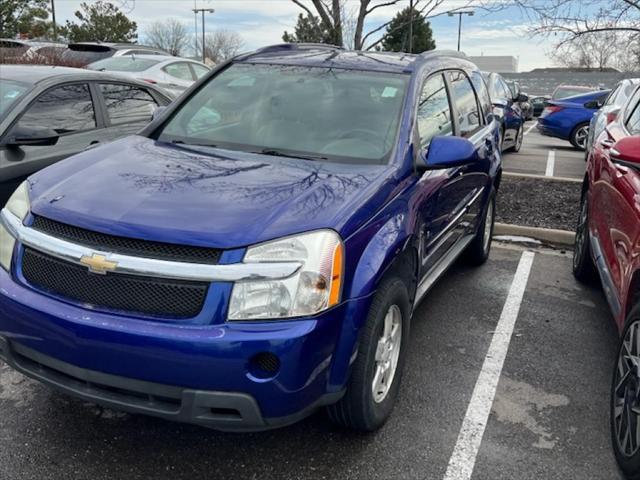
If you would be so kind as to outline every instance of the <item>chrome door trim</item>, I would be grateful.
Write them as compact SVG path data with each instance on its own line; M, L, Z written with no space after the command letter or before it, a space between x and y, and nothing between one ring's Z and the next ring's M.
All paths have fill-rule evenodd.
M0 213L0 221L7 229L21 244L64 261L87 267L81 260L98 255L104 256L106 260L118 264L107 274L128 274L137 276L207 282L235 282L253 280L272 280L283 279L293 276L301 267L301 263L297 262L240 263L224 265L211 265L169 261L137 257L97 250L64 240L50 236L34 229L24 226L20 220L5 208Z

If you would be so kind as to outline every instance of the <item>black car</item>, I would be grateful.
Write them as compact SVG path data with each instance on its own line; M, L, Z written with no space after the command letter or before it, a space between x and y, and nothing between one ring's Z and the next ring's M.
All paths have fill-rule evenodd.
M530 102L532 106L533 110L533 117L539 117L544 109L546 102L550 100L551 96L539 96L531 98Z
M155 110L170 103L170 98L152 85L99 72L60 67L21 65L2 65L2 79L0 83L0 206L4 205L10 194L27 176L62 159L96 145L135 133L150 121Z
M500 134L501 136L501 150L506 151L510 150L516 152L520 150L522 144L524 133L524 120L519 103L528 101L528 97L518 92L514 93L502 76L497 73L489 72L482 72L488 87L493 106L494 114L501 126Z

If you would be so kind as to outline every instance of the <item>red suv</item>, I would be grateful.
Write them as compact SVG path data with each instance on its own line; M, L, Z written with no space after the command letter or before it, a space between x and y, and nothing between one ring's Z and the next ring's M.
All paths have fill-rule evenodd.
M640 480L640 87L622 108L617 120L609 125L593 142L582 191L581 211L576 233L573 266L574 275L581 281L591 280L598 273L607 299L618 327L622 334L613 376L611 395L611 426L613 445L618 463L629 479Z

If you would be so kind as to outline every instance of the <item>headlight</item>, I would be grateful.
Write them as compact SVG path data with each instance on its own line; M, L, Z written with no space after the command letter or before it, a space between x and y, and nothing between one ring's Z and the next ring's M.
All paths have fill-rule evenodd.
M301 267L297 273L291 277L283 280L255 281L245 281L236 283L233 288L228 315L228 320L275 319L314 315L339 303L343 277L344 255L342 242L338 234L330 230L322 230L277 240L251 247L247 251L244 258L244 263L270 262L300 262Z
M24 221L30 210L30 204L28 190L28 182L23 182L16 190L7 202L6 207L10 212L22 221Z
M11 214L23 221L29 213L30 207L27 182L23 182L16 190L7 203L5 209ZM16 241L16 240L0 222L0 266L9 272Z

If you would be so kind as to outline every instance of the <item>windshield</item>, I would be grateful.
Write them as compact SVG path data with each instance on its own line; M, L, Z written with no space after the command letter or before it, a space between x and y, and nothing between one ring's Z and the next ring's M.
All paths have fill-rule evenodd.
M30 85L25 83L2 79L0 82L0 119L4 118L5 114L9 111L10 107L30 89Z
M211 80L182 106L160 133L159 140L168 142L215 146L228 149L342 162L365 163L385 163L390 155L396 138L408 77L400 74L377 73L324 68L274 65L234 64Z
M86 67L91 70L108 71L133 72L142 72L161 62L156 60L138 58L134 56L123 56L121 57L113 57L95 62Z

